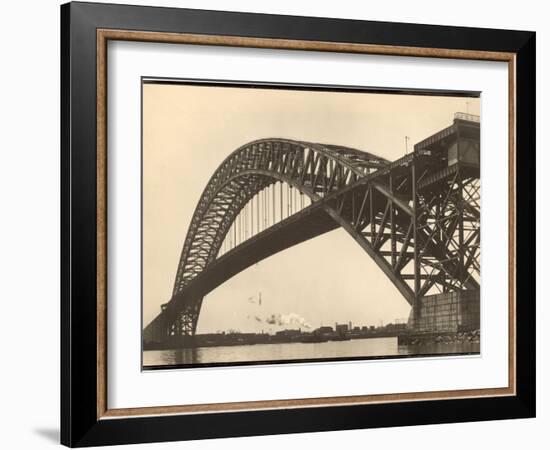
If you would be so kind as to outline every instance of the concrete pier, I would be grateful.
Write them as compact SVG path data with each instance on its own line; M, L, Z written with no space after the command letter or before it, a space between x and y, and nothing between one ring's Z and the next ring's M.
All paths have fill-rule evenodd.
M415 333L452 333L479 330L480 326L480 301L479 290L466 290L462 291L449 292L423 297L418 304L420 309L416 315L411 312L409 320L409 329Z

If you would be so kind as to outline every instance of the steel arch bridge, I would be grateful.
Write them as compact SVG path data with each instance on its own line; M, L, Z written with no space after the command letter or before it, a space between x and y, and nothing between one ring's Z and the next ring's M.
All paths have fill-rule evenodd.
M345 229L391 281L412 307L413 318L420 314L418 304L421 298L431 293L479 289L480 192L479 173L479 122L475 117L457 114L452 125L416 145L414 151L393 162L370 153L346 147L274 138L258 140L239 147L224 160L205 187L192 218L182 250L171 300L163 305L161 312L144 330L144 342L165 342L174 337L195 335L203 297L225 281L255 263L287 248L339 227Z

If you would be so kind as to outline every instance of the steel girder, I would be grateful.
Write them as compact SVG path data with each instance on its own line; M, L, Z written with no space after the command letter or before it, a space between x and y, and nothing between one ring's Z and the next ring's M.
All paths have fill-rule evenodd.
M470 289L479 289L479 244L480 234L479 169L461 167L459 163L443 171L437 182L422 185L420 181L431 171L430 157L414 154L403 159L400 164L367 180L362 189L356 188L349 192L342 192L333 202L333 208L353 229L348 231L377 263L413 307L420 298L432 293ZM381 185L386 188L381 190L375 188Z

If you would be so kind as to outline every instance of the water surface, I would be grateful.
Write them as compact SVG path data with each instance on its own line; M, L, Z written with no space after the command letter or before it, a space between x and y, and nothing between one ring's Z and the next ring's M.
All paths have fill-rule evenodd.
M317 343L279 343L189 348L185 349L151 350L143 352L143 364L145 368L159 368L173 366L219 365L255 363L261 362L267 363L320 360L348 359L362 359L386 357L394 357L459 354L466 354L479 353L479 343L439 343L410 346L398 346L396 337L382 338L356 339L345 341L332 341Z

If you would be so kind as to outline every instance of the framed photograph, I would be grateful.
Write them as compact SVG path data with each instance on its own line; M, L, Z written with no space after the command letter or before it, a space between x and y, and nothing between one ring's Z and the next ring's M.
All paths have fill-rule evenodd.
M61 7L62 215L62 424L61 442L70 447L530 417L535 416L535 220L535 33L531 32L70 2Z

